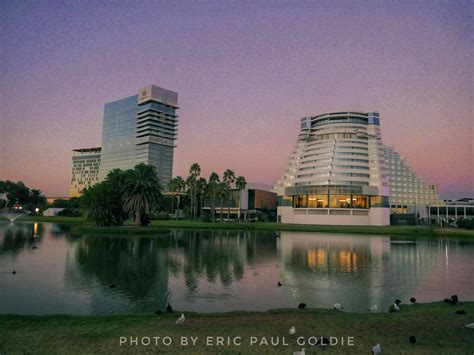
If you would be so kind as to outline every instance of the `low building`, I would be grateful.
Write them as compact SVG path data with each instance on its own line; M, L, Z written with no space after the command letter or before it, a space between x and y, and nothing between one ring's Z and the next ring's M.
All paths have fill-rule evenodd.
M271 187L262 184L248 183L244 190L231 189L230 197L223 199L223 216L221 216L221 200L218 196L215 203L216 211L215 209L216 219L227 219L229 214L229 220L251 220L272 221L276 220L277 202L277 194L273 191ZM210 200L206 198L202 209L204 213L210 215Z
M72 169L69 190L69 197L78 197L84 189L95 184L99 181L98 179L101 157L101 147L94 147L92 148L88 148L74 149L72 159Z

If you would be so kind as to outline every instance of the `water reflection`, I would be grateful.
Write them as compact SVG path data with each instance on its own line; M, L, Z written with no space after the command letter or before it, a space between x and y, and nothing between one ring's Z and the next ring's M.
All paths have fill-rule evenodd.
M440 238L419 238L412 240L398 240L385 236L374 236L278 232L169 230L154 236L84 236L75 238L56 225L48 223L18 223L11 225L1 223L0 231L0 313L74 313L87 314L149 312L170 302L178 309L206 312L237 310L263 310L275 308L294 307L301 301L312 307L331 307L337 301L350 311L365 311L375 303L383 310L396 298L407 299L413 296L422 301L438 300L457 292L462 299L474 300L473 260L474 242ZM16 275L10 275L13 269L18 271ZM276 286L279 280L283 287Z

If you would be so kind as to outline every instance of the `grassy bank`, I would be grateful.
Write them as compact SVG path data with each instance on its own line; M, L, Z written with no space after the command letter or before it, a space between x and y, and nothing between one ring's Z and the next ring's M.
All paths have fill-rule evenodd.
M87 224L85 218L81 217L73 217L51 216L28 216L24 215L15 220L17 221L24 222L50 222L60 224L79 225L83 225Z
M474 301L453 306L442 303L422 304L402 306L399 313L359 314L328 310L282 310L266 312L237 312L218 314L205 314L185 313L187 319L183 325L174 325L179 314L163 315L83 316L34 316L0 315L0 353L124 353L135 352L194 353L282 353L289 354L301 348L296 342L297 337L304 337L307 341L313 336L354 337L354 346L334 346L325 348L324 353L347 353L368 354L375 343L380 343L384 354L415 353L424 354L470 354L474 348L474 330L465 328L466 324L474 322ZM205 346L205 340L209 336L242 337L242 346ZM279 346L249 345L251 336L260 337L281 337ZM152 345L130 345L130 337L151 337ZM198 337L197 345L184 347L179 344L181 336ZM160 341L156 347L152 337L171 337L173 343L165 348ZM310 354L321 350L305 344L306 352ZM468 315L455 315L456 309L465 309ZM294 325L297 333L291 337L287 330ZM411 344L408 338L413 335L417 338L417 344ZM120 347L120 337L126 337L127 342ZM281 345L282 337L286 338L287 346Z
M185 221L153 221L148 227L137 227L130 225L119 227L98 227L87 225L79 226L74 228L74 232L78 234L88 233L111 234L155 234L163 231L163 229L177 228L188 229L202 229L207 230L211 229L222 230L264 230L314 232L327 233L348 233L370 235L408 235L413 236L418 235L431 236L474 237L474 231L454 228L434 228L427 226L338 226L306 225L274 223L263 222L247 223L240 222L218 223L209 223L197 221Z
M288 224L268 222L255 222L251 223L241 222L215 223L196 221L183 220L177 221L172 220L164 221L152 221L150 225L146 227L135 227L129 220L124 226L116 227L99 227L88 224L86 220L82 217L36 216L22 216L16 221L45 222L49 222L73 226L74 233L79 234L87 233L98 234L156 234L161 232L165 229L176 228L188 229L243 230L260 230L291 231L331 233L345 233L371 235L373 234L382 235L408 235L412 236L421 235L427 236L462 237L470 237L474 238L474 230L470 230L455 228L442 228L426 226L341 226Z

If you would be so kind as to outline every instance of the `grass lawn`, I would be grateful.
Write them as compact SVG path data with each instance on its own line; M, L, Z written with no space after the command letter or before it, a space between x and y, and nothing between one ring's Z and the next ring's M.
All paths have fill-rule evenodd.
M183 220L181 221L152 221L150 225L146 227L137 227L129 224L125 226L117 227L98 227L87 225L75 227L74 229L77 234L87 233L110 234L153 234L158 233L164 229L174 228L193 229L239 230L264 230L287 231L317 232L324 233L351 233L368 235L373 234L382 235L407 235L411 236L422 235L428 236L463 237L470 237L474 238L474 230L467 230L455 228L433 228L429 226L336 226L310 225L286 224L281 223L263 222L246 223L242 222L212 223L196 221Z
M106 234L155 234L163 231L163 229L176 228L192 229L241 230L265 230L288 231L316 232L327 233L349 233L369 235L371 234L406 235L414 236L416 235L452 237L474 237L474 230L461 229L457 228L444 228L425 226L345 226L311 225L287 224L271 222L235 222L215 223L185 220L152 221L150 225L146 227L136 227L128 220L124 226L114 227L99 227L89 224L83 217L35 216L22 216L16 221L51 222L61 224L74 225L73 231L77 234L89 233Z
M453 306L443 303L403 305L398 313L359 314L328 310L280 310L265 312L236 312L216 314L185 313L187 319L183 325L174 325L179 313L161 315L67 316L36 316L0 315L0 353L103 353L155 352L180 354L187 353L239 353L246 354L277 353L290 354L303 346L297 345L297 337L303 337L306 342L311 337L345 337L354 337L354 345L350 347L337 345L321 349L305 344L306 354L321 353L369 354L373 345L380 343L384 354L416 353L421 354L472 354L474 347L474 329L465 328L466 324L474 322L474 302L467 302ZM242 338L242 346L205 346L206 338L219 336ZM264 336L270 344L271 336L280 338L279 346L250 345L251 337L258 337L257 344ZM180 346L180 336L198 338L195 346ZM157 347L152 337L171 337L172 344L166 347L159 341ZM143 337L151 337L151 343L148 347L140 344ZM139 345L130 345L130 337L138 337ZM466 309L467 315L454 314L457 309ZM287 331L294 325L297 333L290 336ZM413 335L417 340L416 344L411 344L408 338ZM120 337L125 337L125 344L120 345ZM282 345L284 336L288 346Z

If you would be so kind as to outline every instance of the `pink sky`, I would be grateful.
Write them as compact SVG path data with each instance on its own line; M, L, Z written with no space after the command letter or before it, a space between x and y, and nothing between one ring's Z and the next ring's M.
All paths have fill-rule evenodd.
M47 195L67 196L71 165L71 149L100 145L104 103L135 94L144 85L155 84L179 93L180 119L174 166L174 174L186 176L190 164L200 162L204 176L230 168L250 181L274 184L282 174L297 137L300 118L334 110L380 111L383 142L394 147L427 183L439 184L442 198L473 197L473 54L469 38L473 33L469 15L473 5L469 2L333 2L237 2L225 5L215 2L195 3L175 3L158 2L101 4L97 3L2 3L0 104L0 179L21 180L31 187L42 189Z

